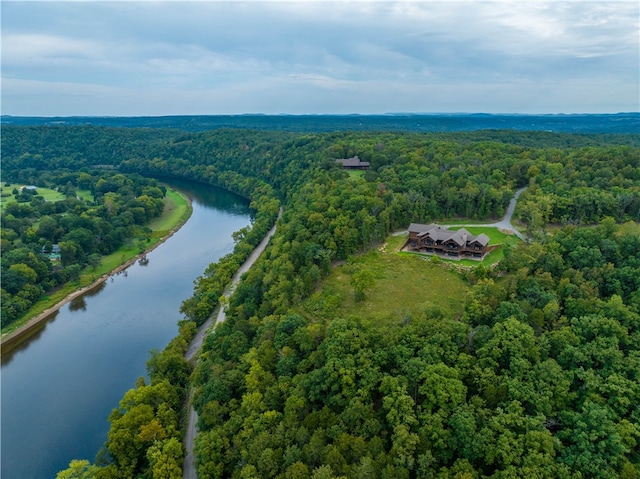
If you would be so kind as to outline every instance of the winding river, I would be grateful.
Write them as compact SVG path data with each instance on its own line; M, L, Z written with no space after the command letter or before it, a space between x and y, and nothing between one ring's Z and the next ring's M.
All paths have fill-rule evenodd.
M178 333L177 322L181 319L180 304L193 293L193 281L210 264L233 249L232 233L249 224L250 216L247 200L222 190L193 182L171 182L190 196L193 204L193 214L187 223L169 239L147 255L147 265L136 263L89 292L64 306L35 334L13 351L3 355L1 369L1 478L6 479L51 479L73 459L93 459L106 439L109 426L107 419L112 409L116 407L124 392L133 387L137 378L146 375L145 366L150 350L163 348Z

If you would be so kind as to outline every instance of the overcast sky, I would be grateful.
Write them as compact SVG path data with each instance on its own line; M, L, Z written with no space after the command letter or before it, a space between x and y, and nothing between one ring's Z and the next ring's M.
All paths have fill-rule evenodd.
M279 2L269 1L195 2L111 1L2 1L1 113L13 115L65 116L74 115L107 116L264 113L325 114L408 112L603 113L640 110L639 2L635 0L406 1Z

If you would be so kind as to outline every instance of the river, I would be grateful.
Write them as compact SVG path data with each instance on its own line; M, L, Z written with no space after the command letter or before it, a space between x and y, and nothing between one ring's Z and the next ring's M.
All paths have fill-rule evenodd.
M182 317L179 311L182 301L192 295L194 279L203 273L208 264L231 251L233 247L232 233L250 224L248 201L223 190L195 183L171 181L192 198L193 214L184 226L169 239L147 255L148 265L136 263L85 295L63 306L41 330L15 349L1 357L1 478L6 479L51 479L73 459L93 459L106 439L109 426L107 418L127 390L134 387L137 377L146 376L145 365L151 349L162 349L178 332L177 323Z

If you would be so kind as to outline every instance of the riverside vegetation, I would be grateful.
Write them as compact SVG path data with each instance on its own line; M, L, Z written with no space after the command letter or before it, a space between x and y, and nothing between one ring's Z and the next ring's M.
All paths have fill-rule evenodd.
M10 183L2 183L2 318L1 323L3 334L11 331L39 312L51 306L75 289L91 283L98 277L154 245L176 225L187 211L186 202L174 192L167 193L166 188L153 179L144 178L139 175L123 175L112 171L90 174L86 172L76 173L58 170L41 175L38 180L39 186L15 186ZM175 208L180 203L184 206Z
M193 402L200 416L196 450L199 477L349 478L612 477L634 478L640 474L640 229L640 138L636 135L609 136L497 131L453 134L420 134L373 132L297 133L223 129L204 133L86 127L4 127L2 139L4 177L14 182L39 185L49 172L64 169L74 173L108 166L124 176L189 178L212 183L250 198L256 213L253 227L236 232L234 252L211 266L196 281L194 295L183 303L180 335L163 351L154 353L148 362L149 385L142 378L113 411L107 442L94 463L75 461L58 478L182 477L181 409L188 386L195 387ZM505 247L498 265L457 271L444 270L439 262L396 253L390 246L378 250L392 232L414 222L463 219L484 220L500 217L517 187L528 186L515 211L531 242ZM206 340L195 370L183 357L194 329L212 314L232 274L275 221L281 203L285 211L270 245L229 299L227 319ZM372 167L361 175L350 175L336 166L335 159L357 155ZM399 300L398 284L408 293Z

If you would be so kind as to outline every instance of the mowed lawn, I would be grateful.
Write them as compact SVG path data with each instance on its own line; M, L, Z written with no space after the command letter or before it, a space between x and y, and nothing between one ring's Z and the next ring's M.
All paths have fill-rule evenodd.
M27 185L20 184L16 184L12 183L7 187L5 182L1 182L1 203L2 205L14 202L16 202L13 192L14 189L20 190L20 188ZM65 199L65 195L53 189L37 187L36 191L38 195L43 197L47 201L59 201Z
M470 287L459 274L432 262L429 258L423 256L399 254L390 246L372 251L353 259L349 263L334 267L319 291L306 301L303 305L304 314L311 315L317 314L326 317L343 317L356 316L367 322L372 322L381 326L399 325L408 318L423 318L435 315L443 315L447 317L458 317L463 313L465 297ZM352 284L353 273L363 268L371 271L374 279L373 284L366 292L364 300L356 301ZM398 241L393 236L391 241Z
M154 232L154 236L161 236L167 232L188 219L191 213L191 208L186 197L176 191L171 189L167 189L165 199L164 197L165 206L161 215L150 222L148 226Z
M14 189L20 190L20 188L27 185L19 184L11 184L7 187L5 181L0 184L1 188L0 205L8 204L16 201L15 197L12 193ZM45 201L53 202L65 200L66 196L64 194L52 189L41 187L37 187L36 190L38 196L42 196ZM76 193L79 198L84 201L93 201L93 196L90 190L77 190Z

